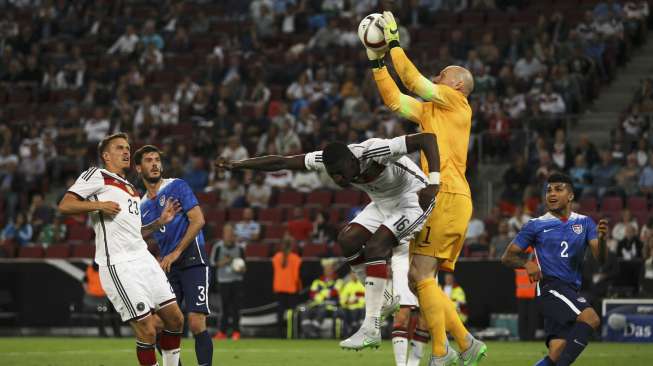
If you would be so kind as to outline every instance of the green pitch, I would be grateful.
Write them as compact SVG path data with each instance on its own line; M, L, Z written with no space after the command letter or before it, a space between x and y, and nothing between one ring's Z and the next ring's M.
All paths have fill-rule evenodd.
M237 342L229 341L215 342L214 365L221 366L293 366L300 365L323 366L351 365L360 366L371 366L394 365L391 343L385 341L378 351L367 350L359 352L339 350L336 340L302 341L273 340L265 339L249 340L245 339ZM83 366L136 365L134 340L127 339L66 338L0 338L0 366ZM653 357L653 347L649 344L614 344L593 342L574 365L583 366L650 365L650 361ZM481 365L486 366L531 366L544 354L543 343L501 342L490 342L488 358ZM192 339L183 339L182 361L185 366L197 365L194 354L194 345ZM423 359L425 366L427 357Z

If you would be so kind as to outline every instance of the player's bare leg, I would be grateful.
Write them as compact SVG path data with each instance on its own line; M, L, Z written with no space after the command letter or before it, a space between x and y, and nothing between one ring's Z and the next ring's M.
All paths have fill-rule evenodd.
M156 358L155 348L156 336L156 323L154 318L148 314L143 318L131 321L130 324L134 331L137 343L137 357L140 365L145 366L149 366L158 365Z
M213 346L211 336L208 334L206 324L206 314L193 312L188 313L188 322L189 328L193 335L195 340L195 350L198 363L199 366L208 366L212 364Z
M556 365L567 366L573 363L586 347L593 332L599 328L600 324L600 319L592 307L585 309L579 314L573 327L567 336L565 346L558 359Z
M384 293L388 279L387 260L391 252L393 247L397 244L397 240L392 231L386 227L382 225L371 237L365 245L364 251L366 267L365 288L365 294L366 312L362 327L355 334L340 343L343 348L359 350L368 347L377 348L380 344L381 340L380 327L382 319L381 316L381 310L384 300Z
M180 355L180 347L181 337L183 329L184 319L183 315L176 301L174 301L162 307L156 312L163 322L164 326L159 342L162 350L163 366L178 366Z

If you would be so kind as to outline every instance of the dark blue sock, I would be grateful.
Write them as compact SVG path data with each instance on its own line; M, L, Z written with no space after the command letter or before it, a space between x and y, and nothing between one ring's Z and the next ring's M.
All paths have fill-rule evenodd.
M567 366L572 364L583 351L587 345L590 337L594 330L590 325L584 322L576 322L576 323L570 332L567 338L565 347L557 363L558 366Z
M212 362L213 348L212 340L210 336L206 330L205 331L194 336L195 340L195 350L198 363L199 366L211 366Z
M556 366L555 362L554 362L547 356L545 356L545 357L537 362L534 366Z

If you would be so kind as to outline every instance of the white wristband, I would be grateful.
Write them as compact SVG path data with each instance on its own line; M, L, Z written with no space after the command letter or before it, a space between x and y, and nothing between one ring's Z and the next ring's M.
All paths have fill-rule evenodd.
M435 185L439 185L440 183L440 172L430 172L428 176L428 180L430 184Z

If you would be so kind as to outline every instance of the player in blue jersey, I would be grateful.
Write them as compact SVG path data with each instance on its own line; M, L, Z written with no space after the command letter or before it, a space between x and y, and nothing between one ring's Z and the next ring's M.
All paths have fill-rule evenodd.
M572 182L569 176L559 173L554 173L549 176L546 191L546 201L547 213L526 223L502 256L502 262L507 266L513 268L525 268L532 282L537 282L536 293L536 302L545 320L546 342L549 352L547 356L537 362L535 366L560 365L571 365L587 345L590 337L600 324L600 320L596 312L580 294L583 260L587 246L591 248L593 256L602 264L607 256L606 247L607 220L600 220L598 228L591 218L571 211L571 203L574 197ZM533 247L537 262L528 261L523 254L528 247Z
M146 145L135 152L134 157L137 171L141 176L147 191L141 202L140 210L143 224L157 219L167 200L175 200L180 204L181 210L170 223L163 226L153 234L160 249L161 266L166 273L179 303L183 305L183 310L188 313L188 321L189 327L194 336L196 356L200 366L211 365L213 349L212 341L206 329L206 317L210 312L208 304L209 283L209 269L202 230L205 220L197 199L189 186L184 180L175 178L162 179L162 171L161 152L156 146Z

